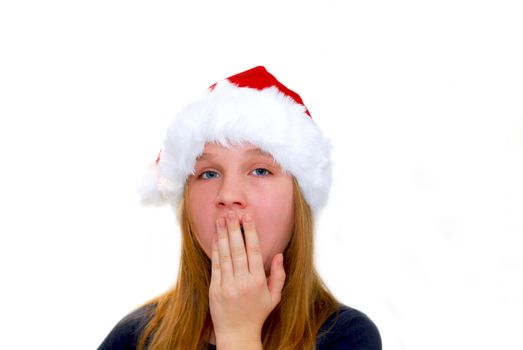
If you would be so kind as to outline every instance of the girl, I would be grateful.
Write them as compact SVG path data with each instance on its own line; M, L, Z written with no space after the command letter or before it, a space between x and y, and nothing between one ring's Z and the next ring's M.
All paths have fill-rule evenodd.
M299 95L284 86L263 67L255 67L211 86L206 94L180 112L168 128L163 148L141 193L144 204L169 203L177 212L182 234L182 253L177 283L173 289L147 303L122 319L104 340L99 349L195 350L206 349L316 349L325 350L344 349L373 350L382 349L378 329L366 315L337 301L322 282L313 265L313 221L326 202L331 181L330 143L312 120Z

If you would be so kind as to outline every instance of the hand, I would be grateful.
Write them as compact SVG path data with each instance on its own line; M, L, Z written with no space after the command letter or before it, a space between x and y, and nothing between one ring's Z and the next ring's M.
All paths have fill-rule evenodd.
M280 301L286 275L283 266L283 254L277 254L272 260L270 276L266 278L262 254L254 221L250 215L245 215L242 220L245 238L245 245L241 232L239 219L234 212L229 212L226 218L219 218L216 223L217 236L213 242L212 253L212 270L209 294L210 311L217 343L222 339L230 341L231 337L243 342L261 342L261 332L265 319Z

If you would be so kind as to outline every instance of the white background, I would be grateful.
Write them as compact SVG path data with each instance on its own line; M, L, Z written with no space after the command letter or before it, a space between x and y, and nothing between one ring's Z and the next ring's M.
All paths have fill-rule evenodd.
M155 160L169 122L183 104L201 94L211 83L257 65L265 65L278 79L301 95L316 122L333 141L334 180L330 201L317 225L317 266L330 289L342 301L367 313L380 328L385 349L523 349L523 265L521 236L523 228L523 12L519 1L435 1L211 2L194 1L187 5L153 1L103 1L3 1L0 6L0 240L0 330L3 349L95 349L118 320L138 305L168 289L175 281L179 252L179 232L171 209L140 208L134 189L147 164Z

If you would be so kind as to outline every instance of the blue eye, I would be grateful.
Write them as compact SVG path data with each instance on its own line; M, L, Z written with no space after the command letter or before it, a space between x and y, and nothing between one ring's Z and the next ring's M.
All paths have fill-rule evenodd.
M218 172L211 170L210 170L202 172L199 176L199 178L206 180L213 179L219 177L219 173ZM268 170L263 168L257 168L250 173L253 173L255 176L260 177L264 177L269 175L272 173Z
M218 175L218 173L214 171L205 171L199 176L204 179L209 179L216 178ZM205 175L207 174L208 176Z
M270 172L266 169L262 168L258 168L252 171L258 176L266 176L270 174Z

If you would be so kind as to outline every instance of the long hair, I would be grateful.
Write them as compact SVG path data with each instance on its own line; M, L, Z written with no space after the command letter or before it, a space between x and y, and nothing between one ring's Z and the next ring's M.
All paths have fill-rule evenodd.
M263 349L278 350L315 349L316 339L321 326L330 315L338 309L340 305L324 284L314 267L313 256L313 225L311 209L305 200L296 179L292 176L293 182L294 210L295 218L291 239L283 253L286 278L280 302L265 320L262 330ZM208 297L211 274L211 262L198 243L188 207L188 187L186 184L183 198L178 209L179 213L182 237L182 250L177 282L172 290L146 303L155 311L146 325L139 339L137 350L201 350L211 334L212 328Z

